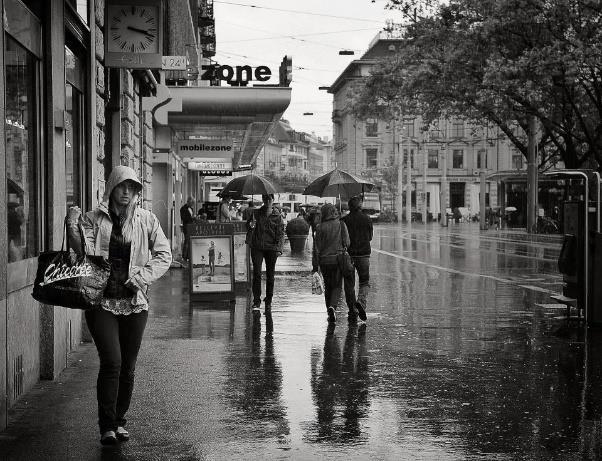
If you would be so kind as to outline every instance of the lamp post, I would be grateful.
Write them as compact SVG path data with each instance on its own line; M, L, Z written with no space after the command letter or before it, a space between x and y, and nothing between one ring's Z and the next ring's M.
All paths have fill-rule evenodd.
M447 215L447 168L448 146L448 121L446 117L445 121L443 154L442 163L442 174L440 188L440 198L441 220L441 224L444 228L448 226Z

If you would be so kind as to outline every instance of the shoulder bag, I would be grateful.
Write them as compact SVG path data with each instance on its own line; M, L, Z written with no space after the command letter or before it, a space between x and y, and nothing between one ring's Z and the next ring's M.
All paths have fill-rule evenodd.
M340 232L341 238L342 250L337 253L337 262L343 276L346 277L353 275L355 270L352 259L348 252L346 247L343 241L342 230L342 223L340 223L341 227Z
M38 266L32 295L34 299L44 304L53 305L85 310L97 308L100 304L110 275L111 265L103 256L86 255L85 244L82 244L83 254L79 256L69 249L69 244L66 234L66 219L63 230L63 239L60 251L50 251L42 252L38 258ZM67 238L67 250L63 249ZM84 238L80 227L80 237Z

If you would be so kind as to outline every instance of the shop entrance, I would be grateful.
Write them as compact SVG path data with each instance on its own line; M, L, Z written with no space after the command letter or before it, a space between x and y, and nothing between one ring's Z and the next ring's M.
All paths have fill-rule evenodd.
M452 209L458 207L465 207L465 182L451 182L450 185L450 206Z

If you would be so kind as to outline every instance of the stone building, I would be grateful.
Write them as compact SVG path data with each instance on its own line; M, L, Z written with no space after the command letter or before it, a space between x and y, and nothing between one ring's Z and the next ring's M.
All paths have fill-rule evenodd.
M373 118L360 121L348 107L354 83L368 76L377 60L395 52L402 43L401 39L385 33L378 33L362 57L351 62L330 87L329 91L333 96L333 145L335 163L343 170L369 177L380 186L381 201L384 209L399 210L399 182L404 192L403 203L404 217L413 213L419 214L424 210L435 219L446 208L464 207L471 216L479 212L480 174L488 175L497 171L524 168L522 155L495 128L473 125L459 118L448 120L440 119L426 130L420 118L409 115L401 120L386 121ZM497 183L486 181L486 203L490 206L498 206ZM405 207L408 194L411 198L411 207Z
M0 0L4 15L0 44L1 92L3 96L0 112L5 121L0 134L6 141L0 144L0 172L7 177L0 189L0 247L8 249L0 254L0 396L0 429L6 425L8 409L40 379L54 379L66 366L69 353L88 338L81 311L39 304L31 295L39 252L61 248L63 225L68 206L75 204L88 211L102 200L107 175L115 165L128 165L137 171L144 185L141 205L157 214L176 255L182 238L178 222L174 218L180 205L189 194L201 203L212 171L191 170L194 159L178 154L178 143L192 139L228 143L233 147L229 160L234 171L253 163L268 135L290 102L290 88L283 84L264 88L242 87L240 82L228 80L225 86L215 86L221 79L203 80L199 67L215 54L215 20L213 16L213 0L135 0L127 10L128 0ZM148 43L126 42L122 35L104 33L117 25L115 18L136 20L134 12L149 21ZM182 57L175 71L164 57Z

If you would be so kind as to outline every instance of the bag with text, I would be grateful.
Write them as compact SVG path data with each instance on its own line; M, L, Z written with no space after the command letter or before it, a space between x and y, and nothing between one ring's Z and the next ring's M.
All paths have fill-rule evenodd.
M64 249L66 236L66 223L65 223L62 246L60 251L50 251L42 252L38 258L38 266L32 295L34 299L44 304L53 305L85 310L97 308L100 304L109 278L111 268L109 262L102 256L86 255L85 250L85 245L82 245L83 253L80 257L75 252L70 251L68 241L66 250Z

